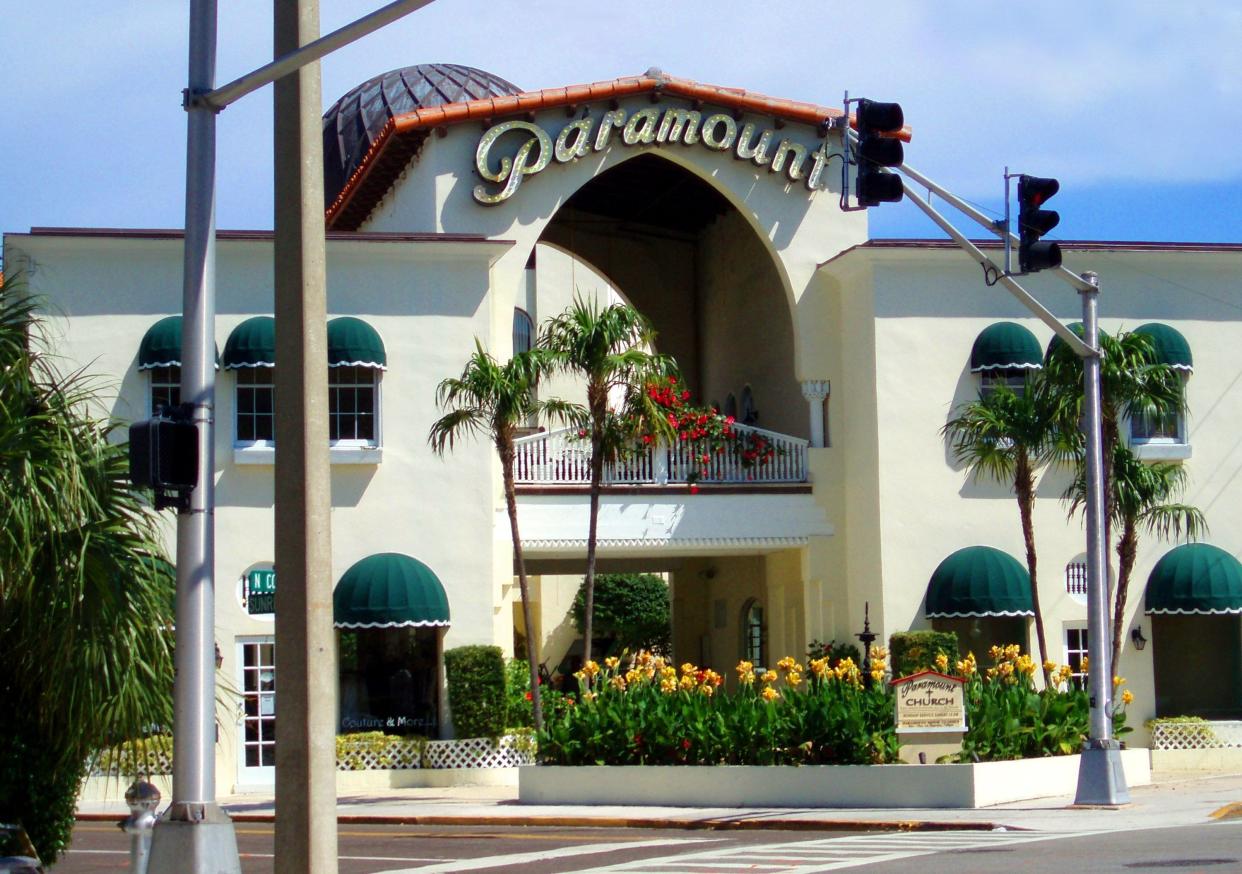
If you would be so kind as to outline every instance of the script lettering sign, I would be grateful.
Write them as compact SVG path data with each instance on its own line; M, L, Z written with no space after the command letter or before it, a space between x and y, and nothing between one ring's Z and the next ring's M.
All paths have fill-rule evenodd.
M896 695L896 729L897 733L910 732L942 732L965 731L964 679L930 671L925 671L910 676L892 680Z
M523 120L504 121L488 129L479 140L475 157L476 172L488 183L474 186L473 197L483 205L495 205L512 197L525 179L546 169L552 162L565 163L603 151L615 143L625 146L679 144L732 154L733 158L767 168L770 174L805 183L806 188L812 191L825 187L824 172L832 153L827 137L814 148L788 138L777 139L776 128L761 129L753 122L740 123L729 113L704 114L696 109L647 105L628 114L625 108L612 109L597 117L587 117L565 124L555 137L534 122Z

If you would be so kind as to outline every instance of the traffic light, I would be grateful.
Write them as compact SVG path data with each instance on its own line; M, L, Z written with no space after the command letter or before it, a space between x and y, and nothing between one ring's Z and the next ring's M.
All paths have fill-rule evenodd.
M170 507L188 508L188 494L197 486L199 451L198 431L184 408L176 408L170 412L160 410L149 420L132 424L129 429L129 464L131 481L136 487L153 489L155 509Z
M903 128L904 118L901 106L896 103L882 103L860 98L856 111L856 125L858 137L856 156L857 162L856 193L859 206L873 206L883 202L901 201L903 194L902 180L897 174L885 172L884 168L901 166L905 157L901 140L883 134L895 134Z
M1035 177L1019 174L1018 189L1019 213L1019 264L1021 273L1030 273L1061 266L1062 255L1058 244L1039 240L1059 223L1059 213L1041 207L1059 191L1059 184L1056 179Z

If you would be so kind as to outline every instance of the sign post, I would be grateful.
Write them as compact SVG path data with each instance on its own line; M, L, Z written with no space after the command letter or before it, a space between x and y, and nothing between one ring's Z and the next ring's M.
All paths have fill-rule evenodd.
M962 735L966 732L964 693L965 679L927 670L890 681L896 692L895 720L897 733L902 736L901 754L903 761L922 764L935 763L937 759L960 752Z

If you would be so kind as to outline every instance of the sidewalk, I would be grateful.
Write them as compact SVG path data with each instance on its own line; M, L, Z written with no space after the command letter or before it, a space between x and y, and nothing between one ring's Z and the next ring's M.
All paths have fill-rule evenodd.
M520 805L516 788L487 786L387 790L382 794L343 796L338 799L338 820L343 823L378 824L641 827L645 828L835 830L875 829L880 830L1013 829L1063 831L1125 830L1205 823L1222 818L1242 818L1242 774L1204 776L1200 773L1157 773L1152 785L1130 788L1131 803L1118 809L1074 808L1072 797L1045 798L978 809L901 809L749 808ZM239 822L271 822L275 816L272 796L249 795L220 798L221 805ZM78 819L119 820L129 812L123 802L85 802L79 806Z

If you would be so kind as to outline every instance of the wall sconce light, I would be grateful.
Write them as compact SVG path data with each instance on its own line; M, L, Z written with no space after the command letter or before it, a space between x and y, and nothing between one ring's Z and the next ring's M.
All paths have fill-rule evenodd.
M1146 647L1148 640L1144 636L1142 632L1141 626L1137 626L1132 629L1130 636L1136 650L1142 651Z

